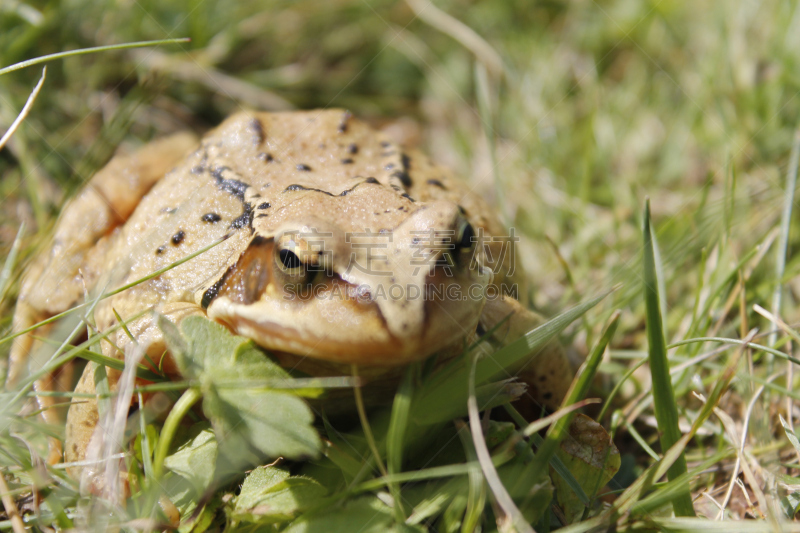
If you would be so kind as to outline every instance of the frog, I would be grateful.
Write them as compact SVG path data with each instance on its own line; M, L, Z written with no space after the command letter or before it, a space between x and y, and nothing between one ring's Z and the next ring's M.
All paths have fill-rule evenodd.
M82 302L91 303L93 330L109 333L99 346L104 356L121 359L140 346L148 363L170 377L178 375L156 316L177 324L191 316L203 316L256 343L284 366L312 375L348 374L354 364L365 381L390 382L407 365L439 354L444 361L463 351L465 344L487 335L501 343L511 342L542 322L541 317L526 307L523 268L514 264L513 241L486 200L448 169L433 162L419 148L405 146L342 109L281 112L239 111L200 138L184 131L111 158L63 208L50 242L24 272L12 327L19 334L12 346L6 383L10 386L43 363L32 355L43 346L27 329ZM92 364L87 366L74 388L75 395L67 411L65 442L51 441L50 461L82 462L99 425L98 404ZM562 348L551 345L548 349L530 354L514 373L528 385L528 398L537 405L555 409L569 386L574 372ZM36 392L71 386L70 378L51 373L35 381ZM36 397L46 422L60 423L50 395ZM108 382L114 390L121 374L108 368ZM50 323L34 333L47 335Z

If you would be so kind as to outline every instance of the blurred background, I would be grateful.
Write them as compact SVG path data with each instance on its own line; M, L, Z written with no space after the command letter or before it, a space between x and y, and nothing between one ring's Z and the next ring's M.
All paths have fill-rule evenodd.
M574 346L583 351L613 308L623 308L623 321L607 371L642 353L644 313L640 295L641 212L645 197L650 196L661 259L668 340L707 331L734 336L749 323L766 323L746 306L741 309L736 294L768 307L778 281L789 284L783 307L787 321L797 320L792 289L800 263L790 255L783 275L776 269L777 239L791 145L800 119L800 7L790 0L741 1L613 0L534 1L422 0L394 1L338 0L258 1L99 0L31 1L3 0L0 4L0 66L75 48L188 36L192 42L74 57L48 63L47 79L29 115L0 157L0 253L5 256L22 221L27 225L21 265L41 243L64 200L122 145L137 146L156 136L182 129L206 130L236 110L341 107L401 135L453 169L489 199L524 239L517 259L529 274L534 305L549 315L620 282L624 288L570 332ZM35 66L0 77L0 126L12 123L42 72ZM3 302L3 326L8 327L16 284L11 284ZM796 218L789 236L789 251L798 238Z

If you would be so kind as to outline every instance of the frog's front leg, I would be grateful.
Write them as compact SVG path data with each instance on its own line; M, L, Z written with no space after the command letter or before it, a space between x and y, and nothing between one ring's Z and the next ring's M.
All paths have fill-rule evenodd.
M573 370L562 346L556 341L552 341L543 348L530 354L510 371L529 386L526 402L522 403L520 410L526 415L538 416L544 406L552 410L558 409L573 379ZM524 307L515 299L505 296L487 301L480 319L480 325L486 331L493 331L492 339L502 345L515 341L531 330L543 323L542 317Z
M100 461L97 466L84 469L79 467L70 467L68 471L73 477L80 478L82 471L91 478L96 478L96 474L104 464L100 455L104 437L109 434L110 428L103 427L96 397L92 398L85 395L96 395L95 373L97 368L95 364L87 364L75 390L76 394L71 403L67 416L64 459L68 463L79 462L89 459ZM148 366L147 359L158 365L165 374L173 376L176 372L171 357L165 355L166 345L161 331L156 325L153 314L149 314L127 324L128 329L138 345L143 348L147 357L142 363ZM159 307L158 312L177 325L188 316L198 315L205 316L203 310L193 303L173 302ZM119 349L127 354L131 353L134 343L121 328L109 337L115 346L107 342L102 343L102 353L109 357L119 358ZM118 389L120 372L107 368L109 390L113 392ZM97 487L90 479L90 485Z
M27 271L23 279L13 320L13 332L21 332L49 317L60 313L79 303L101 273L109 267L103 257L107 245L113 238L113 230L126 221L142 197L196 142L195 136L187 133L181 133L150 144L131 154L117 156L95 175L78 195L67 203L57 223L51 245ZM15 386L28 372L35 372L38 368L29 368L31 363L43 364L32 359L32 355L42 353L43 362L49 359L45 346L28 333L14 339L9 357L6 379L7 387ZM45 423L60 425L61 419L52 407L56 398L44 396L36 396ZM38 391L52 391L54 384L53 375L48 375L36 382L34 388ZM60 460L60 443L51 439L49 459L51 463ZM47 335L49 327L34 332L39 335Z

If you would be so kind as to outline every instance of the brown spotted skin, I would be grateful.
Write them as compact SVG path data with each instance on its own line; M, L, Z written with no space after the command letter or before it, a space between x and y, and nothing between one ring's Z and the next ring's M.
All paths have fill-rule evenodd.
M94 178L103 187L89 187L64 209L51 250L26 275L14 324L17 330L78 303L85 289L91 295L138 280L222 239L221 243L185 263L97 304L94 317L100 331L117 325L114 310L126 319L153 307L177 323L189 314L204 314L273 351L292 364L302 361L304 370L331 373L352 363L364 366L366 375L377 375L438 352L448 352L473 335L480 319L486 327L512 312L523 329L539 321L513 299L515 292L494 303L482 320L483 298L467 298L469 288L485 289L489 283L509 282L510 265L498 262L500 242L490 242L459 255L446 256L444 250L468 229L488 237L505 233L484 202L457 179L416 150L405 149L341 109L284 113L242 113L231 117L188 150L186 139L164 154L163 142L111 163ZM82 459L98 417L95 403L72 404L67 431L67 459ZM565 389L564 354L556 351L523 370L537 400L545 398L535 388L541 377L537 367L560 369L546 403L553 406ZM148 313L127 326L153 359L163 354L164 341ZM24 373L33 340L23 335L12 352L13 377ZM104 354L120 358L132 343L122 329L101 346ZM437 287L464 298L420 298ZM94 384L85 373L78 389L91 392ZM135 160L151 161L140 170L129 170ZM300 287L315 289L308 294L296 292ZM132 177L145 184L131 188ZM48 287L47 295L35 287Z

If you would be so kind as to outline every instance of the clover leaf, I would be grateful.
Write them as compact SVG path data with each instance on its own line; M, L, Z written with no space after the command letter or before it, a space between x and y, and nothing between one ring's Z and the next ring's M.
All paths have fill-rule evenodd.
M313 414L308 406L297 394L309 394L310 390L301 388L287 372L271 360L249 340L232 334L223 326L196 315L182 320L179 329L164 317L158 319L164 338L181 374L202 394L202 407L214 430L220 453L234 465L259 464L264 456L274 458L280 456L292 459L301 459L318 456L322 443L313 425Z

